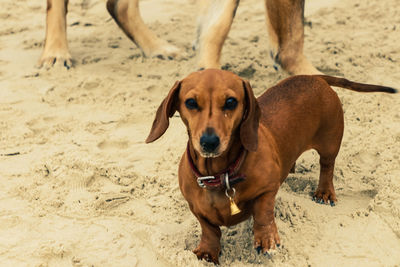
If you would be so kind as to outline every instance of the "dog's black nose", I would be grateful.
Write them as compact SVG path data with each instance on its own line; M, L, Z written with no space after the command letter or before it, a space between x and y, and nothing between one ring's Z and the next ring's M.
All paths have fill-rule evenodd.
M207 129L203 134L200 139L200 144L202 148L204 151L209 153L214 152L219 145L220 144L220 140L218 136L217 136L212 128L207 128Z

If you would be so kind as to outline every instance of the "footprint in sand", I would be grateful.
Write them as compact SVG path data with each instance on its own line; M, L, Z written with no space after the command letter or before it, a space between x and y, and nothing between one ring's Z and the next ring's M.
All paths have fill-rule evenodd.
M98 147L99 148L103 150L108 150L117 149L117 150L121 149L125 149L129 147L129 142L124 140L104 140L97 145Z

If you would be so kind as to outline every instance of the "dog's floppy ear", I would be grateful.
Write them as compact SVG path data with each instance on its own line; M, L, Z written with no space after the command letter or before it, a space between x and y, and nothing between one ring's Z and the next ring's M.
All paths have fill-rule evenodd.
M255 97L249 82L244 80L243 81L243 85L245 92L245 105L244 114L241 125L240 130L240 139L243 145L247 150L252 151L257 150L258 140L258 134L259 120L261 115L261 111L259 107L258 103Z
M167 129L169 125L169 117L172 117L177 109L177 104L179 91L181 82L177 80L174 85L169 92L167 97L163 100L158 109L151 129L148 137L145 142L149 143L154 141L161 137Z

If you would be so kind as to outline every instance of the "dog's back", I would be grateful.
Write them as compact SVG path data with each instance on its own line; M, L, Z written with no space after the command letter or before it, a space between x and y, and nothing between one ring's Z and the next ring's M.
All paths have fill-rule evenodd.
M303 76L294 76L284 80L275 86L271 88L258 98L258 102L262 112L260 122L272 132L281 151L285 155L291 155L289 160L287 157L286 160L294 161L303 151L320 146L319 140L314 140L318 135L319 129L324 129L331 125L337 125L339 132L343 127L343 113L340 101L337 95L326 82L317 77L313 76L301 75ZM299 140L294 148L288 140Z
M344 124L343 112L340 100L335 92L330 86L338 86L359 92L376 92L397 93L396 89L383 86L357 83L341 78L324 75L300 75L298 76L293 76L284 80L268 90L257 99L262 112L260 123L267 127L275 137L278 146L281 153L287 162L294 162L299 155L306 150L313 148L317 150L319 154L334 155L338 153L343 132ZM297 140L295 147L289 140Z

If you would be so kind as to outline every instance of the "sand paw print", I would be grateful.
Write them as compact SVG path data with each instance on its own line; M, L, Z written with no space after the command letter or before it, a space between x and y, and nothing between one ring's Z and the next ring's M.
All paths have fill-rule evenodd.
M105 140L103 141L102 141L97 145L99 149L105 150L120 149L124 149L128 148L129 144L129 142L124 140Z

